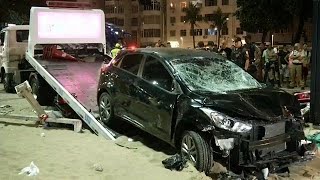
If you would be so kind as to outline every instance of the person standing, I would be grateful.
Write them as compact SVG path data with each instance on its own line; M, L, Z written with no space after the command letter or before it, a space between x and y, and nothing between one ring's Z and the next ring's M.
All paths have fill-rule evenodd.
M121 45L118 43L116 43L115 48L111 50L111 54L112 58L114 58L118 55L121 50Z
M309 72L309 68L311 52L309 50L308 52L308 47L306 43L305 45L304 43L303 48L301 52L303 62L301 63L303 63L302 70L302 77L303 85L305 85L301 88L305 88L303 87L307 86L307 79Z
M243 69L247 71L249 63L249 58L248 54L246 50L243 46L240 37L236 37L234 43L235 41L235 47L232 52L231 55L231 60L236 64Z
M289 52L288 52L286 47L280 46L279 48L278 55L281 67L280 65L280 82L281 84L288 83L289 81L289 77L288 60L288 56Z
M232 51L228 46L227 48L227 44L225 40L224 39L221 43L221 49L219 51L220 54L225 57L229 60L231 60L231 55Z
M274 85L277 81L278 86L280 86L280 83L278 75L279 75L279 64L277 55L275 51L270 42L267 43L267 48L264 52L263 58L264 56L265 60L265 71L264 80L265 82L270 81L268 82L272 84L270 85Z
M261 60L260 56L261 56L260 50L251 39L251 35L247 35L246 37L245 35L245 40L246 44L245 47L248 53L249 57L249 59L248 72L255 77L258 78L258 75L257 68L259 65L260 60Z
M300 87L303 89L305 89L301 80L302 76L302 70L303 60L301 54L301 48L299 43L296 43L294 46L294 50L290 53L289 58L290 80L291 78L289 88Z

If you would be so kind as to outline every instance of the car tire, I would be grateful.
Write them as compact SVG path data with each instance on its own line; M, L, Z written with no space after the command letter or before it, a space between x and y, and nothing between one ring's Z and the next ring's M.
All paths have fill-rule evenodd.
M32 76L30 79L30 84L32 91L32 93L34 97L38 102L41 106L49 106L53 105L55 94L50 86L45 81L41 81L41 83L40 84L40 79L36 76Z
M210 171L213 166L213 154L212 149L207 140L202 136L198 133L193 131L185 131L182 136L181 138L180 145L180 150L182 157L186 158L195 166L197 170L201 172L205 172L206 174L210 173Z
M0 83L3 83L4 81L4 72L0 71Z
M105 92L104 92L100 95L98 104L99 108L99 112L100 120L103 124L108 125L109 125L113 124L114 116L113 106L112 103L111 98L109 94Z
M7 93L12 93L14 92L13 77L13 73L5 73L4 76L3 80L3 84L4 88Z

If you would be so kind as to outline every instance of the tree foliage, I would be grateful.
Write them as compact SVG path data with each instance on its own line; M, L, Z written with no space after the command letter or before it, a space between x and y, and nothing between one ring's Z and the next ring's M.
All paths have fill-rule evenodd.
M203 20L202 19L200 15L200 13L201 7L197 5L199 4L197 3L195 3L189 2L188 7L184 8L184 12L186 13L185 22L191 23L190 24L191 28L190 28L193 38L193 46L195 49L195 35L194 28L197 24L196 23Z
M309 4L312 3L312 0L258 0L237 0L237 4L238 8L235 14L240 21L241 28L245 31L255 33L259 30L263 33L262 42L264 42L268 32L285 28L292 24L295 17L301 17L303 20L299 22L300 31L299 33L299 27L297 33L300 39L303 27L304 20L308 17L311 17L312 13L312 5Z
M17 24L21 24L27 21L28 21L30 12L31 4L30 0L0 0L0 22L13 23Z
M215 26L217 29L218 42L217 42L218 44L218 48L220 44L220 38L221 30L225 27L228 20L228 16L222 13L222 11L220 7L219 6L217 10L213 12L213 15L211 23L213 23L210 25L214 28Z

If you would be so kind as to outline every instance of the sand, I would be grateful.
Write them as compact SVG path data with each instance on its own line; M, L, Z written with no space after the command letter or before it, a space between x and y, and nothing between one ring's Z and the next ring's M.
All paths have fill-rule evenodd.
M131 143L126 136L122 136L115 141L106 140L99 137L86 130L82 133L76 133L69 129L45 129L35 126L33 121L27 121L23 118L19 119L0 118L0 179L43 179L47 180L56 179L93 179L116 180L204 180L212 179L198 172L192 167L185 168L182 172L166 170L160 162L176 152L162 142L143 133L133 134L129 136L135 140ZM30 106L25 99L21 99L17 95L4 93L2 84L0 87L0 114L16 114L28 116L35 115ZM292 173L290 179L320 179L320 159L315 159L306 165L292 166L290 169ZM24 175L18 175L21 169L29 165L32 161L39 168L40 172L37 176L31 177ZM268 179L288 179L273 175ZM101 172L96 170L95 167L103 168ZM117 143L129 147L129 148L118 146ZM9 105L4 108L3 105Z

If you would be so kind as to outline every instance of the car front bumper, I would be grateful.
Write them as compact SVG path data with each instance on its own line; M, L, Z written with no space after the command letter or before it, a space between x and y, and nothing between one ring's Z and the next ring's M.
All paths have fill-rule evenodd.
M215 136L215 146L220 147L220 150L223 157L228 158L227 162L230 162L230 166L231 170L235 169L252 168L258 169L269 168L270 172L280 169L284 166L286 167L290 164L300 159L301 159L301 151L300 153L301 140L304 140L305 138L303 130L298 128L297 124L287 123L282 126L278 124L269 127L263 128L265 129L259 128L253 129L251 133L247 134L247 136L241 135L225 135L221 136L222 132ZM262 133L260 131L264 131L264 136L258 135ZM226 150L225 147L233 147ZM226 151L230 151L227 154Z

